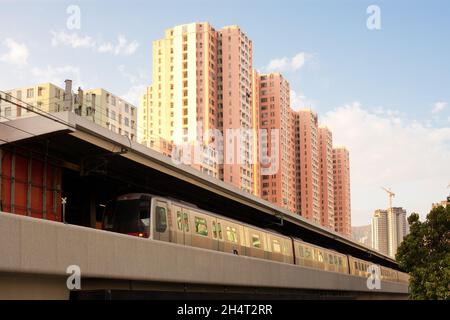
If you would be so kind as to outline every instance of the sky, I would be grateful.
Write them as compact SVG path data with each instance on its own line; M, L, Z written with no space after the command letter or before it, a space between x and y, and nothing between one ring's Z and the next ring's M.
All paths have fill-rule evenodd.
M417 212L424 218L432 203L444 200L450 191L450 113L450 1L371 1L357 0L331 1L195 0L189 1L43 1L0 0L2 11L0 22L0 89L5 90L49 81L62 87L66 78L74 80L74 86L86 89L102 87L136 104L138 97L151 82L152 62L152 41L163 37L165 29L185 23L208 21L217 29L227 25L238 25L253 41L254 67L261 72L281 71L291 84L291 103L293 108L310 107L318 113L320 123L328 126L333 132L334 144L346 146L350 152L352 212L352 225L369 224L374 210L388 207L388 196L380 187L389 187L395 192L394 205L404 207L408 213ZM373 4L380 11L367 10ZM78 9L79 19L73 20Z

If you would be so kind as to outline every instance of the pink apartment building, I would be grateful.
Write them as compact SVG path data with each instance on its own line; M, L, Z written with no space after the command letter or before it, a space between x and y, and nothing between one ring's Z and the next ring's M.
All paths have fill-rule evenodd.
M139 111L139 123L141 127L139 141L167 155L177 154L179 145L186 145L201 151L192 160L191 166L199 170L296 213L312 221L345 234L350 234L350 192L348 162L348 151L341 149L332 150L332 134L327 128L318 126L318 115L309 109L292 110L290 106L290 89L288 81L279 73L259 75L253 68L253 43L238 26L230 26L217 30L208 23L204 22L176 26L166 30L164 38L153 42L153 82L142 96ZM265 140L260 140L260 129L268 130ZM263 158L269 158L269 167L276 170L267 170L267 163L261 164ZM272 143L271 132L276 132L279 138Z
M295 171L295 155L292 147L293 129L291 121L290 96L290 89L288 81L284 79L282 75L278 73L260 75L259 99L260 105L260 129L266 130L268 139L260 142L268 145L266 156L277 155L276 163L271 161L270 166L276 167L276 173L272 174L261 175L261 182L262 198L296 213ZM278 141L272 141L271 136L273 131L278 137Z
M321 218L320 215L320 194L319 171L319 157L318 134L318 119L317 114L309 109L302 109L296 112L296 144L298 148L297 171L297 187L299 191L300 209L299 211L300 215L320 225Z
M255 143L255 136L258 132L259 122L255 115L258 106L254 103L253 76L253 43L238 26L228 26L219 30L219 93L220 124L224 137L224 164L219 175L222 180L238 187L247 192L257 194L259 188L256 184L259 178L259 173L257 169L259 164L257 151L259 147Z
M333 148L333 163L334 185L334 210L335 230L345 236L351 237L351 220L350 177L349 154L348 150L345 147Z

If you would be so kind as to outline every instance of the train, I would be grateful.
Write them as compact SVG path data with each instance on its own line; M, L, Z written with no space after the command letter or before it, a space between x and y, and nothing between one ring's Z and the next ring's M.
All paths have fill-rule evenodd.
M105 207L103 218L102 229L108 231L144 238L175 243L181 245L190 246L284 263L317 269L329 272L343 273L366 278L370 276L368 269L374 263L363 260L333 250L308 243L298 238L289 237L274 231L261 228L234 220L212 212L201 209L194 205L180 200L144 193L131 193L122 195L111 201ZM393 269L378 265L380 272L380 279L386 281L408 283L409 275Z

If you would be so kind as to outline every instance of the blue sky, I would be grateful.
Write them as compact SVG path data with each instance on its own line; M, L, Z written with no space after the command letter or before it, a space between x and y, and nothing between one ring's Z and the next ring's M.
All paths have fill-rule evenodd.
M353 225L368 223L373 209L387 206L387 197L380 188L381 184L392 188L398 193L394 203L411 211L427 212L433 201L442 200L450 191L445 188L450 181L450 6L447 1L273 1L192 1L1 1L0 38L0 88L5 89L47 81L62 81L66 78L72 78L85 88L102 87L133 101L144 86L151 83L151 41L162 37L165 29L180 24L198 21L208 21L217 28L233 24L240 25L254 43L254 66L261 71L268 71L272 62L285 62L280 68L290 82L296 106L310 106L318 112L320 121L333 129L335 143L348 146L351 154ZM381 14L381 30L370 30L366 27L367 7L373 4L379 6ZM67 30L68 5L78 5L81 10L81 30ZM304 61L300 66L292 67L291 58L303 53ZM123 43L119 45L119 35Z

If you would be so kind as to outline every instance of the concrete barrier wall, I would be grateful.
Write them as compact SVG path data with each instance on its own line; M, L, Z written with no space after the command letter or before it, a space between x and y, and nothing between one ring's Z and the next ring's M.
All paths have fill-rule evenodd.
M374 292L366 287L366 279L343 274L326 272L292 265L239 256L162 242L149 240L87 228L4 213L0 213L0 275L0 294L12 285L7 279L16 274L36 275L43 279L49 277L60 286L65 287L66 268L70 265L80 266L82 278L94 278L116 280L129 280L174 283L189 283L211 285L242 286L343 291ZM407 294L408 290L407 285L393 282L382 282L379 292L401 294Z

